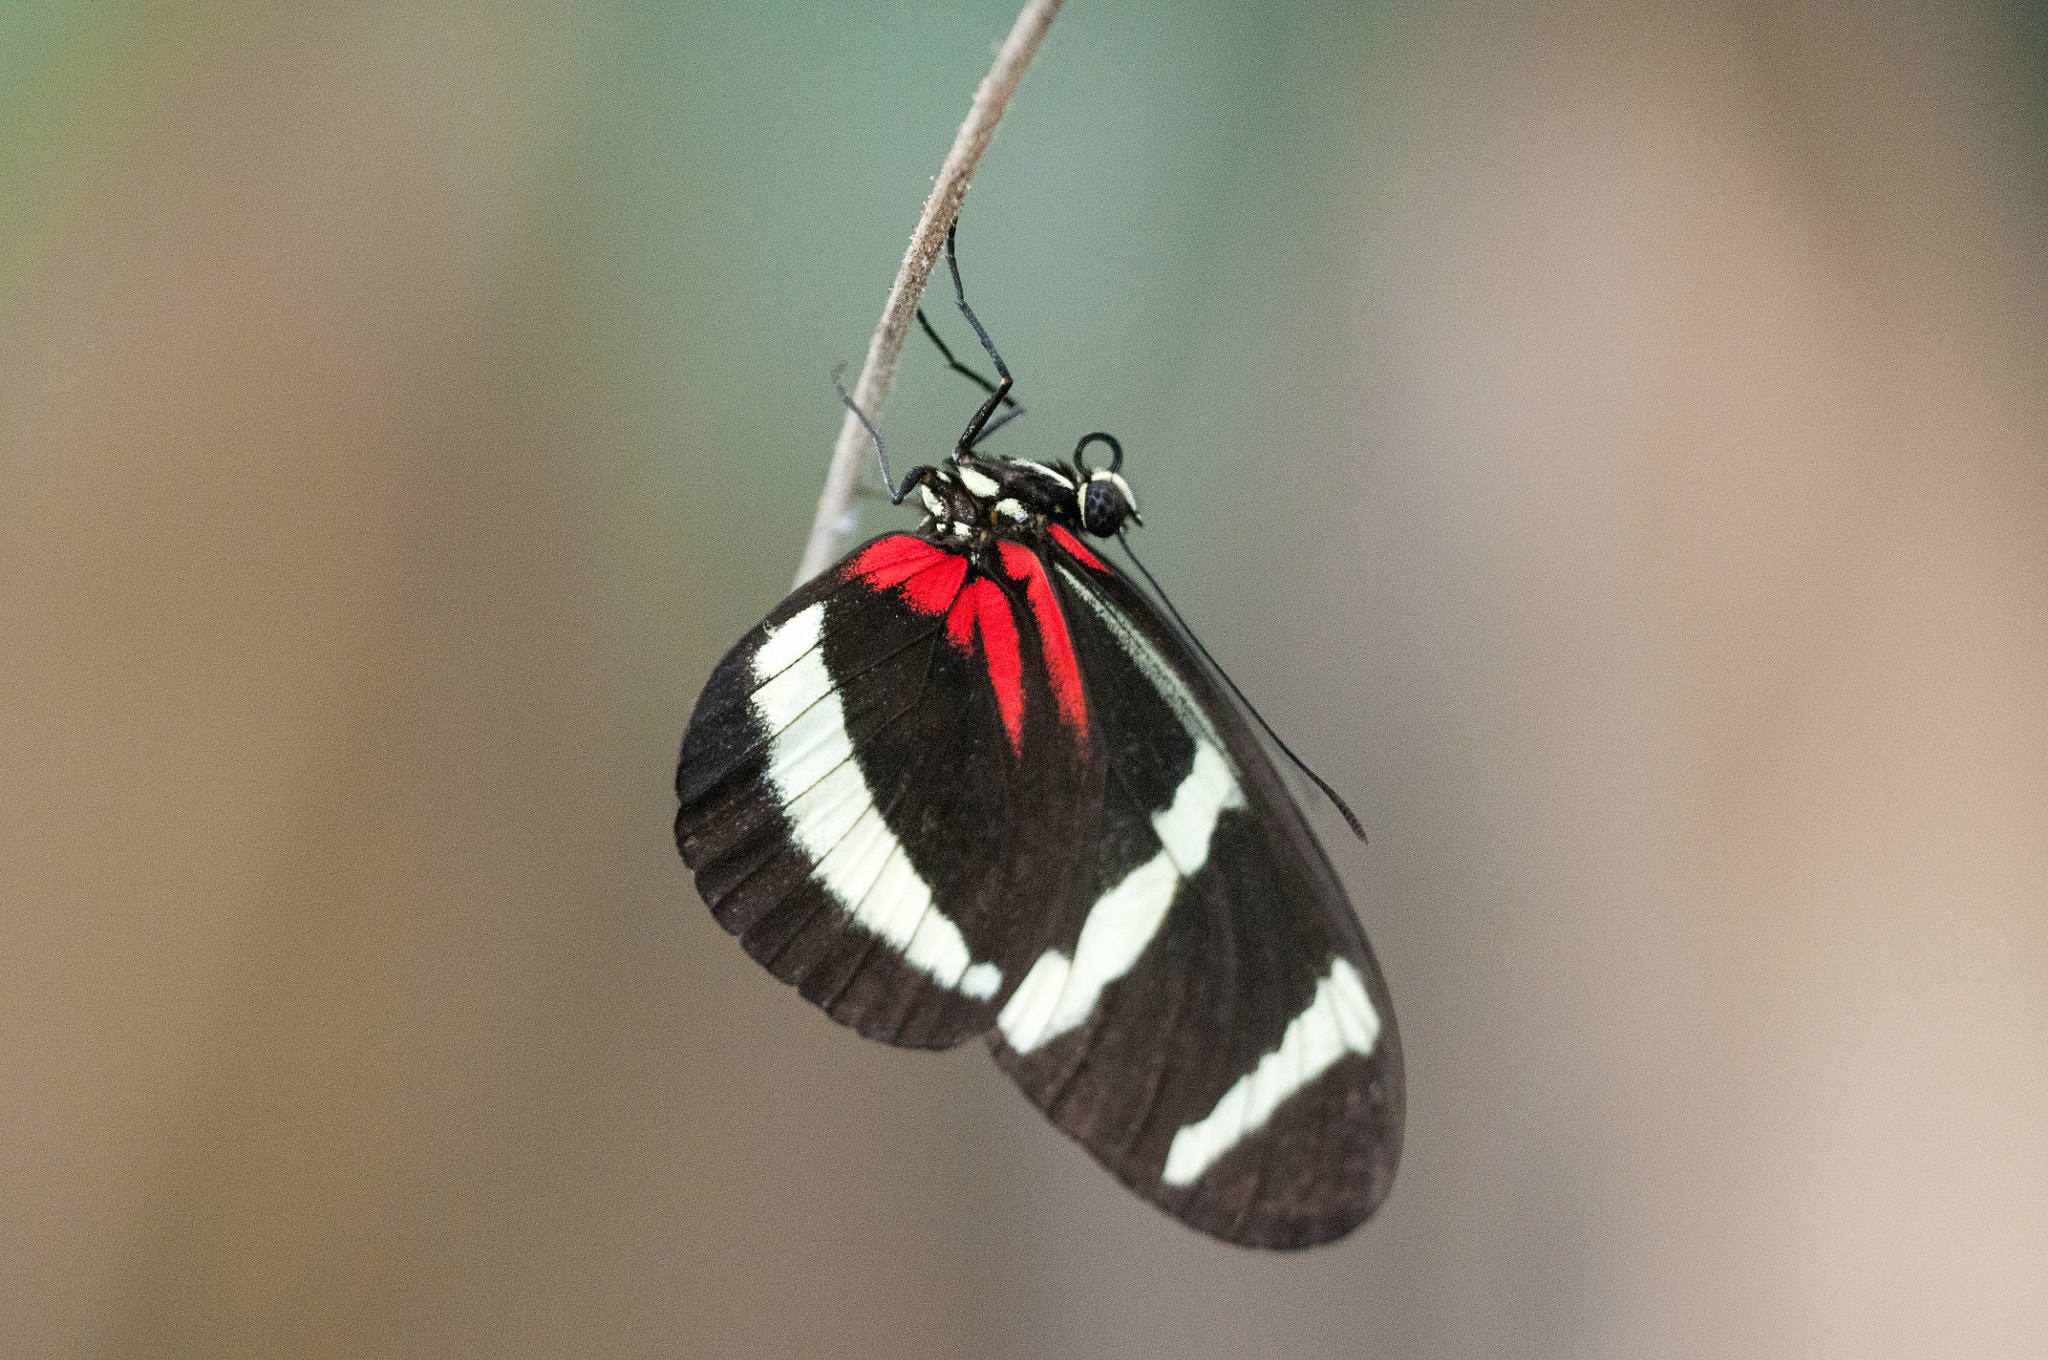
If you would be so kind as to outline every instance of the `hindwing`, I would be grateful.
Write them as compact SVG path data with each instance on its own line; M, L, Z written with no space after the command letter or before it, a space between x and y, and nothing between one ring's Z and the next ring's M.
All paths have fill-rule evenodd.
M1044 554L1068 619L1106 772L1085 875L1090 891L1003 1009L993 1041L998 1060L1037 1105L1130 1187L1202 1231L1249 1245L1295 1247L1340 1237L1371 1213L1389 1189L1400 1150L1404 1099L1400 1046L1382 976L1332 869L1233 697L1129 581L1059 529Z

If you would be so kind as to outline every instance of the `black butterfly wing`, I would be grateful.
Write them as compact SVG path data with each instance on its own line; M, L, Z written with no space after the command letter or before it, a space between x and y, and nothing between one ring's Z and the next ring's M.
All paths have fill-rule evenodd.
M762 964L835 1018L869 1037L906 1047L944 1047L985 1031L1062 918L1044 905L1070 898L1095 776L1061 720L1032 613L1013 582L977 570L965 556L915 535L893 534L866 543L832 571L795 592L723 659L703 692L683 744L678 772L677 843L715 917Z
M1131 1187L1197 1228L1245 1245L1303 1246L1348 1232L1384 1198L1401 1148L1401 1057L1383 982L1335 875L1234 702L1133 586L1060 528L1030 548L1003 541L977 565L938 540L887 534L791 597L724 659L700 699L679 763L677 841L717 919L762 963L842 1022L887 1043L938 1048L995 1026L996 1057L1037 1104Z
M1404 1106L1400 1045L1383 979L1335 874L1236 703L1128 581L1059 529L1042 548L1084 678L1097 753L1105 771L1081 875L1081 904L1062 907L1060 929L1000 1012L995 1056L1036 1104L1131 1188L1198 1229L1247 1246L1298 1247L1334 1239L1362 1222L1387 1194L1400 1152Z

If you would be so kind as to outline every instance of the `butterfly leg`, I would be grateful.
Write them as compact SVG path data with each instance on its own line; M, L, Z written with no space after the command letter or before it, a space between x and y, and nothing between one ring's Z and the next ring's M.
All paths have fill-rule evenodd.
M892 504L900 504L914 488L926 480L934 470L928 467L917 467L907 473L900 487L894 484L882 438L872 421L847 392L841 380L845 366L843 363L832 375L833 384L842 402L859 420L874 441L885 490Z
M957 223L947 233L947 259L955 289L957 305L976 333L1001 379L970 421L956 445L955 459L964 454L971 453L977 441L986 433L990 418L998 405L1006 399L1013 383L1013 378L985 329L966 300L957 259L956 243Z
M919 325L946 362L948 368L972 381L987 394L996 391L996 384L960 362L956 358L930 322L921 306L916 313ZM993 419L981 430L978 439L984 439L1026 412L1012 397L1006 395L1001 399L1007 409Z

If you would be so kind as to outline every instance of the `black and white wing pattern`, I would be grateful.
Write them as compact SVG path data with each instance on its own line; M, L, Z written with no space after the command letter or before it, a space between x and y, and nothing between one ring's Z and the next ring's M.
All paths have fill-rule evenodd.
M1382 976L1332 869L1236 703L1128 580L1056 526L1043 557L1069 623L1107 778L1088 838L1086 907L1066 914L1055 944L1035 961L997 1019L996 1056L1036 1104L1131 1188L1202 1231L1243 1244L1295 1248L1336 1238L1362 1222L1388 1193L1400 1152L1404 1109L1400 1046Z
M701 697L679 763L677 841L713 914L757 960L841 1022L885 1043L940 1048L986 1032L999 1062L1050 1118L1135 1191L1201 1231L1248 1246L1295 1247L1327 1241L1356 1227L1387 1194L1401 1147L1403 1104L1401 1053L1383 980L1334 873L1236 702L1127 579L1043 515L1006 532L970 535L941 516L918 534L883 535L789 598L724 658ZM1015 519L1018 504L968 482L974 494ZM1024 465L1074 491L1074 481L1039 465Z
M1056 928L1043 903L1067 892L1079 862L1087 798L1078 798L1036 629L1022 628L1005 590L962 555L900 533L876 539L784 602L723 659L700 698L683 746L678 775L677 843L715 917L760 962L838 1020L871 1038L907 1047L944 1048L986 1031L1016 981L1016 962L1033 958Z

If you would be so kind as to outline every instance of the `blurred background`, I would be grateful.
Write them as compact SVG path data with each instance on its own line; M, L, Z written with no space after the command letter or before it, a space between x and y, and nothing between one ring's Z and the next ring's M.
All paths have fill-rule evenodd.
M2021 4L1069 4L969 196L960 243L971 288L1031 408L1002 451L1060 457L1090 428L1123 437L1150 564L1266 716L1359 808L1369 847L1315 810L1398 1002L1412 1099L1405 1166L1388 1206L1346 1242L1295 1257L1247 1254L1191 1234L1122 1190L1013 1092L979 1048L917 1056L862 1043L765 976L705 913L670 842L674 752L702 679L788 587L840 415L827 375L860 358L924 193L1015 5L974 3L290 7L23 5L0 8L0 1161L0 1329L8 1355L2042 1356L2048 1330L2048 17ZM903 462L942 455L975 396L913 342L884 421Z

